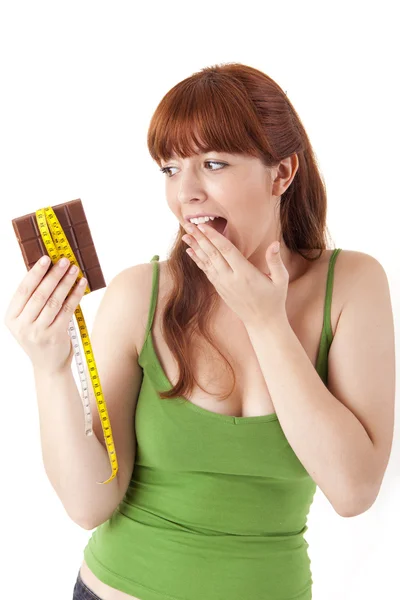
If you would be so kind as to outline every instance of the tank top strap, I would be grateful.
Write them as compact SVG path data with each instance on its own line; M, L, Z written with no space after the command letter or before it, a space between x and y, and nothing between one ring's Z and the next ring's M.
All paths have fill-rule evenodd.
M331 314L332 294L333 290L334 270L334 266L338 255L342 248L338 248L333 251L330 259L327 278L326 288L326 292L324 310L324 320L323 327L325 331L327 338L328 343L328 347L331 345L333 338L331 323Z
M151 329L154 317L157 300L158 293L159 277L159 255L154 255L150 262L154 263L153 264L152 284L150 305L147 324L146 329L145 338L146 340Z

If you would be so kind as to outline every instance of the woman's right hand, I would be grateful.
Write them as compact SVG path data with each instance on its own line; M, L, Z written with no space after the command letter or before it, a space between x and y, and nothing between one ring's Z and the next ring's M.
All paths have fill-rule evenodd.
M82 285L77 285L70 291L77 278L77 272L73 273L67 272L72 265L67 259L67 264L60 268L60 261L48 269L51 261L43 266L39 261L29 270L20 283L12 298L5 315L5 323L13 335L29 357L35 370L44 370L49 373L58 372L69 366L72 360L73 348L68 331L69 323L84 294L87 282ZM85 281L81 278L79 282Z

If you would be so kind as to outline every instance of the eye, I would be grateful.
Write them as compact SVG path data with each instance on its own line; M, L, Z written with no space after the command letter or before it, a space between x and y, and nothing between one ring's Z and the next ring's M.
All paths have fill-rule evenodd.
M173 176L167 173L171 169L175 168L176 167L164 167L160 169L161 172L167 174L169 178ZM204 165L205 164L223 165L222 166L222 167L226 166L226 164L221 162L215 161L210 161L205 161ZM206 169L212 171L221 170L220 168L216 169L212 168L214 169Z

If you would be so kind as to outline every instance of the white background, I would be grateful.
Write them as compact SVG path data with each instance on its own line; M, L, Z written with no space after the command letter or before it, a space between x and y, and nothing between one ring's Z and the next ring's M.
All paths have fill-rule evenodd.
M0 5L0 169L2 285L0 312L4 314L13 293L26 272L10 220L46 206L81 197L107 284L118 272L131 265L149 261L157 253L163 261L179 225L165 202L163 175L147 153L146 132L154 109L170 88L202 67L223 62L241 62L264 71L282 87L300 115L314 148L328 188L328 226L336 247L373 254L384 266L390 282L396 329L400 319L399 300L400 277L397 262L400 248L398 228L399 185L399 50L394 1L321 3L313 2L153 2L148 5L131 2L21 2L8 0ZM3 466L1 488L1 595L5 600L37 597L43 600L70 600L86 542L91 534L70 520L47 478L42 462L37 408L31 362L2 322L0 331L2 356L1 433ZM396 424L392 454L379 497L371 509L358 517L346 519L338 516L318 488L306 532L313 572L313 600L380 600L400 597L398 540L400 532L399 430ZM85 296L82 305L89 331L104 289Z

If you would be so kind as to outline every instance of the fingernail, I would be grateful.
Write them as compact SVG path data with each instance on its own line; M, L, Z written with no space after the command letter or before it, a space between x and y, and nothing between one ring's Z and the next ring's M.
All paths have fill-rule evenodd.
M65 267L69 262L67 258L66 257L62 258L62 259L58 261L58 266L61 268Z

